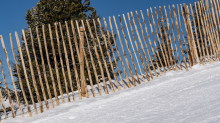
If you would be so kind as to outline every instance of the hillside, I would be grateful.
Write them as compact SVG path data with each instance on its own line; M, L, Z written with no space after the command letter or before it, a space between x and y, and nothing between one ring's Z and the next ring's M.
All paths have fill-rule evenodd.
M2 123L56 123L71 123L75 122L79 123L96 122L100 123L117 122L127 122L134 123L132 122L145 123L169 123L173 122L177 123L186 122L188 123L193 122L203 123L210 122L220 122L220 75L219 77L220 69L220 62L209 64L203 66L194 66L189 72L183 71L171 71L149 82L144 83L134 88L124 90L107 95L104 95L100 97L90 98L62 104L56 108L48 110L38 115L34 115L32 118L25 116L27 118L22 118L18 116L14 119L3 120Z

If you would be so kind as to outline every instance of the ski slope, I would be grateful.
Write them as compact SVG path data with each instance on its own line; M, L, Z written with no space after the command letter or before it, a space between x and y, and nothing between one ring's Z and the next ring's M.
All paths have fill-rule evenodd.
M220 62L216 62L211 64L207 64L204 66L195 65L189 72L178 70L180 71L171 71L167 72L161 76L150 81L141 84L136 87L133 87L129 89L122 89L122 91L117 91L108 95L103 94L102 96L93 97L87 98L73 102L64 103L59 106L57 106L53 109L45 110L37 115L33 113L33 117L29 117L27 113L23 119L20 115L15 118L6 119L2 120L2 123L120 123L170 123L216 123L220 123Z

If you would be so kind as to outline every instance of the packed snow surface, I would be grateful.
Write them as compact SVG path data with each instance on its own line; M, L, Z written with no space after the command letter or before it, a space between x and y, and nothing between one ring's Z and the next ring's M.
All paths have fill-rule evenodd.
M220 123L220 62L210 64L203 66L196 65L187 72L185 70L171 71L164 73L163 75L148 82L143 83L135 87L128 89L123 89L107 95L98 96L97 93L95 98L92 97L83 99L61 104L53 109L52 108L36 115L33 112L33 117L29 117L27 113L23 119L20 115L15 118L6 119L2 120L2 123L126 123L176 123L210 123L208 122L216 123Z

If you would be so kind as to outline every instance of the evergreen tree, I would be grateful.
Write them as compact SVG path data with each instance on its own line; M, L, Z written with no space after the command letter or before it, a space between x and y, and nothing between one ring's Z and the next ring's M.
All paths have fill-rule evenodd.
M41 90L39 77L36 66L36 62L38 62L41 72L43 71L41 57L36 32L36 26L38 27L42 48L44 56L43 57L47 75L47 79L50 87L50 91L53 97L55 96L54 94L51 77L49 72L49 68L46 55L45 46L43 41L42 28L42 24L45 24L45 29L46 41L49 55L50 63L52 67L58 95L60 94L59 91L57 77L56 79L55 65L53 57L51 43L48 26L47 24L51 25L53 39L55 50L56 58L58 65L59 69L59 74L63 93L67 93L66 92L61 66L60 59L57 42L54 23L61 22L62 26L63 34L68 54L68 60L69 60L73 83L74 89L75 91L77 87L76 82L75 73L73 67L73 63L71 57L70 50L68 42L68 36L72 37L71 38L72 46L74 53L74 57L77 64L77 71L80 78L80 73L79 58L76 51L72 30L70 22L72 20L75 25L75 29L77 40L79 45L79 36L78 32L76 28L75 20L78 20L81 27L80 19L84 21L88 18L93 34L95 31L94 26L98 27L97 28L97 32L99 36L101 42L104 42L103 38L101 38L100 26L98 24L96 19L101 17L96 13L96 9L94 7L90 7L90 0L41 0L37 3L36 8L32 8L32 10L28 9L27 13L25 17L27 21L28 27L32 30L32 34L34 42L34 45L36 52L37 61L34 60L34 54L33 54L31 41L29 29L25 29L25 34L26 36L34 71L35 77L37 84L38 90L40 94L42 101L43 99L43 95ZM32 79L31 77L31 73L24 41L21 44L24 59L26 68L29 78L30 84L35 101L37 101ZM24 74L23 68L21 62L20 56L17 57L19 63L19 67L21 74L22 81L28 100L30 100L30 96ZM62 44L62 40L59 25L57 25L58 27L59 38L61 50L62 58L65 66L67 66L65 58L64 49ZM112 78L113 78L113 74L110 66L105 47L104 43L100 43L102 44L102 49L104 53L104 57L108 64L108 69ZM94 52L93 48L91 48L93 57L95 61L96 68L99 76L101 73L97 60L97 58ZM84 45L87 57L89 61L91 61L88 50L88 44L86 43L86 39L84 39L85 44ZM89 62L90 68L92 76L93 84L96 84L96 80L95 77L91 63ZM85 24L86 31L90 45L90 46L94 46L93 45L86 23ZM86 64L84 64L85 68L85 78L88 85L90 84L88 74L86 67ZM68 77L67 67L64 67L68 86L69 92L71 92ZM47 98L48 100L48 95L47 91L44 76L42 72L41 76L42 77ZM67 35L65 21L67 21L71 35ZM18 78L17 72L15 67L14 70L14 75ZM95 19L97 25L93 25L92 19ZM19 81L17 79L17 88L20 89ZM107 77L106 69L103 66L105 76ZM110 42L114 46L113 40L111 36ZM110 55L113 55L109 48ZM99 54L101 58L100 48L99 50ZM114 61L113 63L114 67L115 65ZM104 30L105 34L107 32Z

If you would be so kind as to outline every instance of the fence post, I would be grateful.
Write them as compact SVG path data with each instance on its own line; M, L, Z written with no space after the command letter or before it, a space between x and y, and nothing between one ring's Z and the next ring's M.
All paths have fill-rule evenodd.
M37 64L35 64L37 68L37 71L40 82L40 85L42 92L45 104L46 104L47 109L48 111L49 107L47 101L45 92L42 80L40 69L38 63L38 61L36 55L34 44L32 33L31 28L29 28L30 36L31 37L32 49L34 55L35 63Z
M18 96L15 84L12 71L11 68L11 67L8 55L4 42L3 38L1 35L1 40L2 46L4 50L7 61L8 66L10 74L12 81L12 82L14 89L15 94L17 101L20 111L20 112L23 118L24 116L20 103L19 96ZM10 40L12 40L11 35L12 34L8 34L10 35Z
M55 68L54 68L56 72L57 80L59 90L62 100L63 103L65 103L65 102L62 89L61 87L61 83L59 73L58 67L57 60L55 52L53 38L51 29L51 25L49 23L48 25L49 32L51 43L51 45L53 57L55 66Z
M114 51L112 47L112 45L110 41L111 36L110 35L107 25L105 18L103 18L106 30L108 38L108 43L112 53L113 53L114 61L116 65L116 67L118 71L119 76L121 80L121 83L124 89L125 89L125 88L122 77L121 76L120 70L119 70L117 61L115 55ZM114 36L112 36L113 40L114 42ZM116 49L117 51L117 48L115 48ZM115 46L116 47L116 43ZM112 34L113 34L113 33L112 32Z
M81 39L81 43L79 43L80 51L80 63L81 61L80 66L80 70L81 68L80 73L81 87L81 92L83 97L85 97L85 82L81 80L83 80L84 72L84 56L83 52L84 44L84 31L83 27L80 27L80 33Z
M16 57L14 49L12 40L11 33L10 34L10 41L13 54L15 63L18 76L19 82L19 86L20 84L21 89L25 102L25 103L27 107L28 112L30 117L32 117L32 115L31 110L27 101L26 95L24 91L23 84L21 80L21 77L19 68Z
M111 32L115 47L119 57L119 59L121 63L124 73L127 83L127 87L130 88L131 88L131 85L130 85L128 76L123 62L122 59L122 57L121 57L117 46L115 36L114 38L114 33L111 21L111 17L109 15L109 23ZM113 46L111 45L110 45L111 47ZM110 42L109 44L111 44Z
M128 51L133 65L137 78L139 84L140 84L140 80L139 77L136 66L135 65L132 54L131 55L131 51L129 47L125 33L125 31L124 31L121 19L120 15L118 15L121 27L122 33L124 37L126 46L127 46ZM134 86L136 86L136 84L134 81Z
M1 68L4 81L6 90L8 97L11 108L13 118L15 118L14 108L13 104L10 93L8 87L5 76L2 65L1 60L0 61L0 66Z
M187 32L187 36L190 42L189 43L190 46L192 51L191 52L191 57L195 59L196 63L198 62L200 65L199 60L199 58L197 52L195 43L192 30L190 19L188 6L185 4L183 4L183 8L184 14L186 21L186 29L188 33Z
M39 104L41 114L43 112L43 108L41 100L37 86L36 79L35 78L33 66L29 50L27 42L26 35L24 30L22 30L22 34L24 39L25 47L27 53L29 66L30 68L31 73L30 73L32 77L31 76L33 84L36 95L37 100Z
M25 74L26 81L31 98L31 102L32 101L35 112L35 114L38 114L35 103L34 101L32 92L30 87L29 80L28 78L26 69L23 57L22 49L21 48L19 38L17 32L15 32L16 39L19 53L21 60L22 65L24 72L24 76Z
M150 79L148 75L147 70L145 66L143 58L141 54L141 51L139 49L135 36L132 26L131 20L129 14L130 13L127 13L130 26L134 41L135 44L138 51L138 53L140 57L141 62L146 76L147 80L150 81ZM136 31L138 38L139 39L140 35L139 37L139 32ZM134 23L135 29L137 28L136 25L136 23ZM133 14L131 14L132 18L133 20ZM143 81L145 82L144 79Z
M173 4L173 11L176 25L177 33L178 38L179 42L180 50L182 54L184 61L186 69L187 72L188 70L188 69L186 61L182 47L180 36L178 22L177 20L175 7ZM180 65L181 67L181 63L179 63Z
M59 38L57 26L57 23L54 23L55 31L57 40L58 50L59 55L60 59L60 63L62 68L61 67L62 71L64 80L65 87L66 89L67 99L68 97L68 102L72 101L70 100L69 91L67 85L67 81L65 73L63 60L62 57L61 48ZM63 40L63 35L61 32L61 36Z
M204 58L204 64L206 64L206 58L204 48L203 41L204 43L202 36L201 25L200 27L201 23L200 25L201 22L197 19L198 26L199 28L198 27L199 31L199 35L201 36L201 42L202 40L201 45L203 53L203 60L201 57L201 61L203 61ZM194 2L194 4L196 12L196 16L199 17L198 11L197 8L198 8L196 2Z
M83 53L84 51L85 61L86 65L89 77L91 87L93 95L94 98L95 96L95 94L93 84L91 73L90 69L89 64L85 50L84 48ZM83 20L81 20L82 26L84 30L85 30L85 26ZM87 43L88 42L88 38L86 32L87 31L84 31L84 32L86 39ZM97 84L99 88L98 81L97 83ZM89 45L88 46L89 48Z
M42 26L42 30L44 42L45 50L47 59L48 67L49 65L50 76L52 81L53 89L56 101L57 106L59 106L59 100L57 94L56 86L53 73L50 62L48 50L47 45L45 32L45 28L43 24Z
M41 58L42 66L43 70L44 78L45 81L48 94L48 96L49 96L52 107L54 108L54 104L52 98L49 85L48 83L46 71L44 61L43 53L41 43L39 33L37 25L36 28L36 32L39 46ZM15 58L16 60L16 57Z

